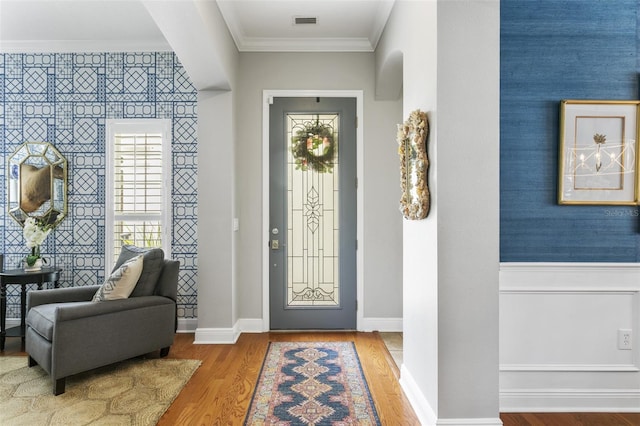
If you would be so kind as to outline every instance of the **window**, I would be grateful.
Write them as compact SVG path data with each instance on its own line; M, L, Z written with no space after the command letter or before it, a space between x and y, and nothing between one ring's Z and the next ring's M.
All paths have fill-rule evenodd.
M170 120L109 120L107 124L107 159L106 212L106 259L113 259L105 265L108 269L119 256L122 245L135 245L139 247L160 247L164 250L165 256L170 257L171 213L171 144Z

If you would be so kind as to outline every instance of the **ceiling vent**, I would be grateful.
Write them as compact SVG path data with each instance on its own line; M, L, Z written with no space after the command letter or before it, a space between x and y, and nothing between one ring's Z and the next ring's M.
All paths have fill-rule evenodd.
M317 17L310 17L294 16L294 25L316 25L317 23Z

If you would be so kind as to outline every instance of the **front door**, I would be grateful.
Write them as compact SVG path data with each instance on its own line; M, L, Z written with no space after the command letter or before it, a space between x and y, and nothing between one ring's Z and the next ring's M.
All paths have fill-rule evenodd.
M316 98L275 98L270 108L270 265L270 329L356 329L356 98Z

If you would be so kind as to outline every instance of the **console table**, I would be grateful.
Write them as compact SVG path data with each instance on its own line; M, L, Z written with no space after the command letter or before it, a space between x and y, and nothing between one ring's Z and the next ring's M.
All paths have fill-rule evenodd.
M58 282L61 275L62 269L57 267L44 267L39 271L26 272L20 269L7 270L0 272L0 350L4 350L5 342L5 337L22 337L24 345L25 331L26 303L26 286L29 284L37 284L38 290L42 289L44 283L53 282L54 288L58 288ZM6 328L6 307L7 285L21 285L21 319L20 326L13 327L9 329Z

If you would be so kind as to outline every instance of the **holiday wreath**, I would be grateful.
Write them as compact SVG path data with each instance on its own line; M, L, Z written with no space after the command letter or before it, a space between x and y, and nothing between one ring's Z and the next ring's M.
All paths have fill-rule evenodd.
M320 173L331 173L334 166L334 159L336 151L336 142L331 128L319 122L319 120L314 123L310 123L296 132L296 136L292 137L291 151L296 163L296 169L306 171L310 168Z

